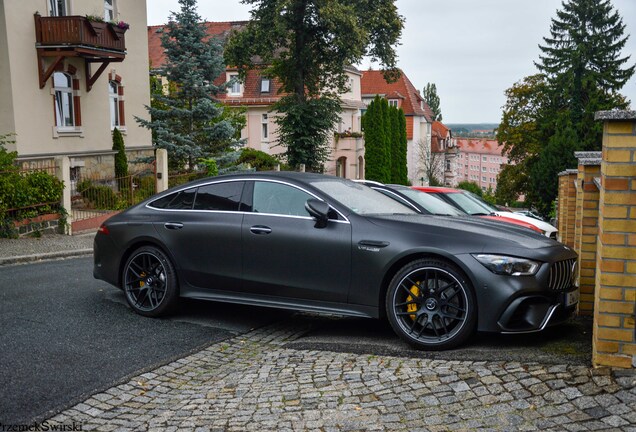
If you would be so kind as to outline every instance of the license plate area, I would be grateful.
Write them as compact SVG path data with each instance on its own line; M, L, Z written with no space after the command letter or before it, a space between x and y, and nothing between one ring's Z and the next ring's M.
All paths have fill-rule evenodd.
M580 297L580 290L578 287L576 290L569 292L565 293L564 296L564 305L566 308L569 307L576 305L579 301Z

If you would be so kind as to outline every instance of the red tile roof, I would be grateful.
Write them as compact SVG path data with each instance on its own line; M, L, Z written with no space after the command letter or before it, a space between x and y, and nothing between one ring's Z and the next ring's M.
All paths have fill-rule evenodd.
M462 138L458 138L456 142L457 147L463 152L472 153L490 154L495 155L502 156L503 145L499 144L498 140L492 139L480 139Z
M270 91L266 93L261 93L260 88L262 74L258 69L248 71L243 87L243 93L239 96L222 93L216 96L220 99L231 105L268 105L273 103L279 99L281 95L277 94L281 84L276 80L272 80L270 86ZM164 50L161 44L161 35L165 26L160 25L156 26L148 26L148 33L149 56L151 68L156 69L162 68L166 59ZM226 38L232 30L239 29L247 23L246 21L236 21L232 22L205 22L208 37L217 37ZM224 71L214 82L218 85L226 82L226 75ZM227 71L233 71L229 67Z
M422 97L403 71L401 71L401 76L395 83L387 83L382 72L378 70L368 70L362 72L361 83L361 91L363 96L370 96L381 95L387 98L399 98L395 95L400 95L403 99L400 106L407 116L424 116L428 122L432 122L433 114L429 107L424 101Z
M163 25L158 25L154 26L147 26L148 38L150 67L154 69L159 69L164 65L165 59L165 55L164 50L161 44L161 35L165 26ZM233 22L205 22L207 35L211 37L217 37L226 38L229 34L231 30L240 28L247 24L247 21L235 21Z

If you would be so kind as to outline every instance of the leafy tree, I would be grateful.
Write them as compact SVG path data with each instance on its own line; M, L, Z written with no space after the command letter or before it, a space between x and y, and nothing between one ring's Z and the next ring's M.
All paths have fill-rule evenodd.
M171 159L171 167L175 167L193 169L200 158L220 155L236 146L236 129L231 119L224 118L224 107L213 100L215 96L225 91L229 84L215 85L214 80L224 72L225 66L222 55L222 45L218 39L206 37L206 28L196 10L196 0L179 0L180 12L172 13L161 40L166 53L166 62L164 69L170 82L168 94L156 90L156 82L152 106L146 107L151 117L151 121L135 118L141 125L152 130L154 145L167 149Z
M424 100L430 108L434 115L433 121L442 121L442 115L440 105L440 99L437 93L436 86L434 83L427 83L427 84L423 91L423 98Z
M358 63L367 55L386 69L386 78L393 79L397 76L396 55L393 47L399 40L403 26L403 19L397 12L394 0L247 0L241 0L245 4L252 5L251 20L242 30L233 33L228 41L225 52L226 63L237 66L242 79L247 70L260 67L265 75L275 78L281 83L281 92L285 95L271 108L281 114L276 121L280 132L279 143L285 147L288 164L294 166L304 163L307 170L320 171L329 154L329 144L341 109L338 95L347 91L349 85L346 67Z

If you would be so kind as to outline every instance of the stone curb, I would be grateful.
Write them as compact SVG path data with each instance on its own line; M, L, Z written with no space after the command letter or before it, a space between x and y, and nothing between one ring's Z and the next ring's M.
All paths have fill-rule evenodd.
M0 258L0 266L14 264L34 262L48 260L59 259L92 255L94 249L78 249L80 250L75 250L55 252L42 253L30 255L17 256L4 258Z

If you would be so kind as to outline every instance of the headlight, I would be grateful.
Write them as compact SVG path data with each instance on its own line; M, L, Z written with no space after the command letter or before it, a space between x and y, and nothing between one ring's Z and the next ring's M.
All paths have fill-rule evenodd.
M507 256L484 254L474 254L473 257L493 273L501 275L522 276L534 275L540 267L540 263L532 260L521 258Z

